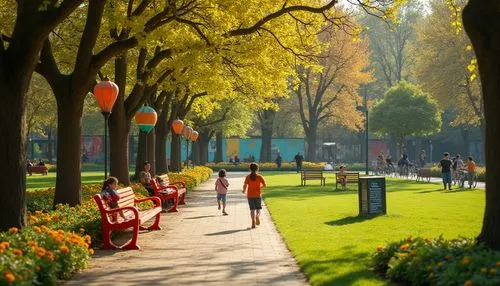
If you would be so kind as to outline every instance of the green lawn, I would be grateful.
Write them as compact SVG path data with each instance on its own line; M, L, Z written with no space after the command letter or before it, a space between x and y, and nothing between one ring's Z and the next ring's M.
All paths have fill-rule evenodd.
M27 176L27 180L26 184L27 186L27 190L41 189L45 189L51 187L55 187L56 176L56 172L49 172L47 176L43 176L39 174L34 174L31 176ZM104 175L103 171L99 172L82 172L82 184L89 184L102 183L104 179Z
M358 217L358 198L355 184L350 186L351 192L333 191L333 178L327 178L327 186L323 187L319 186L319 181L307 182L310 186L300 187L299 174L263 173L269 187L264 190L265 201L280 232L304 272L312 285L387 285L387 281L378 277L368 269L370 257L378 245L391 241L400 239L410 236L436 237L442 234L447 238L460 236L473 237L479 233L483 216L485 195L483 190L442 191L440 184L417 183L410 181L387 180L387 215L369 218Z

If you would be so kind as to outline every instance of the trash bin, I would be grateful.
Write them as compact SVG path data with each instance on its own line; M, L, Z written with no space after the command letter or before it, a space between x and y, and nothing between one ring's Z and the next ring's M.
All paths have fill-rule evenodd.
M359 215L365 215L386 214L386 182L384 176L365 176L359 178L358 190L359 208Z

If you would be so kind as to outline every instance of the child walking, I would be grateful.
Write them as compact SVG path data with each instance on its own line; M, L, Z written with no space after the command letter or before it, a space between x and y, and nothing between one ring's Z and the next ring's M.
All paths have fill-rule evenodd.
M120 197L116 191L118 184L118 179L114 177L108 177L108 179L103 182L103 184L101 193L101 197L106 201L110 209L118 208L118 202L120 199ZM117 213L115 212L111 214L111 217L113 221L117 221ZM123 211L120 211L120 216L125 219L125 215L124 215Z
M260 224L260 210L262 209L261 202L261 189L265 187L266 185L264 178L261 175L257 174L258 169L258 165L255 163L250 163L250 169L251 173L245 178L243 189L243 193L246 192L250 210L251 221L252 223L251 227L254 228Z
M222 203L222 213L223 215L227 215L229 214L225 211L226 205L226 197L228 189L229 183L227 179L225 178L226 176L226 171L227 170L221 169L218 174L219 177L216 181L215 186L215 190L217 193L217 198L218 208L220 211L221 207L221 201Z

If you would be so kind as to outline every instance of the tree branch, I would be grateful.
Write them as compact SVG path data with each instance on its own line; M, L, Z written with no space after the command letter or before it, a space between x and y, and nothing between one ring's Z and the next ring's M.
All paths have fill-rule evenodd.
M321 13L334 7L338 0L331 0L329 3L321 7L316 8L308 6L303 6L301 5L285 7L286 3L283 5L281 9L275 12L269 14L258 21L253 25L247 28L240 28L232 30L225 34L225 36L238 36L247 35L255 32L265 24L270 21L283 15L295 11L304 11L312 13Z
M105 65L110 59L118 55L123 52L133 48L137 46L138 42L136 38L133 37L128 39L114 42L102 50L94 56L92 61L94 66L98 69Z

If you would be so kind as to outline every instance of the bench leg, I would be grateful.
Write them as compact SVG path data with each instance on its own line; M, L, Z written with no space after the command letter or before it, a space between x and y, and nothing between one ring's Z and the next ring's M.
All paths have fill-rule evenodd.
M179 203L177 204L184 205L185 203L185 196L186 192L184 192L179 198Z
M139 220L136 220L132 230L133 234L131 239L124 245L120 248L123 250L136 250L140 249L139 245L137 243L138 234L139 230Z
M111 230L104 230L103 228L103 242L101 248L102 249L110 250L114 249L118 249L119 247L112 243L111 238Z
M150 230L160 230L162 229L160 225L159 226L160 220L160 213L158 213L155 218L155 222L147 229Z
M177 208L179 200L179 197L177 192L175 195L174 201L174 205L167 211L170 212L178 212Z

